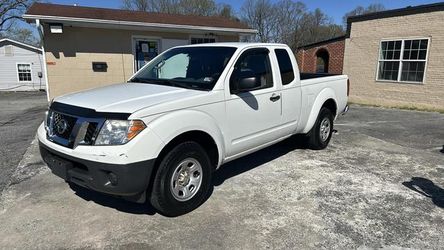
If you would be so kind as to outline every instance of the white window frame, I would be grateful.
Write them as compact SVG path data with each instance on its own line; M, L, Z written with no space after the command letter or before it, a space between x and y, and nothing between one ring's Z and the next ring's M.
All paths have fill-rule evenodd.
M196 39L203 39L207 38L210 39L214 39L216 44L218 41L218 37L214 35L190 35L189 38L189 42L190 46L192 44L191 42L193 38ZM201 43L204 44L206 43Z
M389 82L415 84L425 84L429 53L430 49L431 41L430 37L412 37L408 38L394 38L382 39L379 44L378 56L378 60L376 72L376 82ZM414 60L408 59L404 59L404 49L405 41L409 41L412 40L428 40L427 46L426 59L418 59ZM425 62L424 69L424 73L423 78L421 82L409 81L402 81L401 79L403 64L403 62ZM379 75L380 65L381 62L399 62L398 75L397 80L391 80L379 79ZM383 42L392 42L401 41L401 45L400 58L398 59L381 59L381 55L382 45Z
M17 64L16 62L16 67L17 79L19 83L32 83L33 81L33 80L32 63L30 63L18 62ZM29 81L24 81L20 80L19 73L18 65L29 65L30 71L31 80Z

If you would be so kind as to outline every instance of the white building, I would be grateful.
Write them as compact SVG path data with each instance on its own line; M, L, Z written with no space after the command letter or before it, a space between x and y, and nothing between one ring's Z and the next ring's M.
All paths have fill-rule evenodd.
M45 89L45 84L46 82L44 72L44 61L41 49L23 43L8 39L0 39L0 91L28 91Z

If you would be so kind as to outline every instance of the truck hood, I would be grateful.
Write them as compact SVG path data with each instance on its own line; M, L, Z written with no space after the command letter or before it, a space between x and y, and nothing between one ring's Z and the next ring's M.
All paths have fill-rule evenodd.
M55 99L54 101L70 105L97 110L95 111L100 112L132 113L141 109L146 108L168 102L200 95L207 92L160 85L137 83L122 83L93 89L66 95Z

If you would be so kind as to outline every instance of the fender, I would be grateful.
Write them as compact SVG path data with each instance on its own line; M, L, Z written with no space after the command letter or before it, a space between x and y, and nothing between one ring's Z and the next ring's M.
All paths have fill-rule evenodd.
M218 167L220 166L225 155L224 138L222 133L215 119L206 113L198 110L180 110L162 115L153 120L147 125L164 143L164 144L158 146L155 153L158 156L165 145L166 145L178 136L186 132L193 131L201 131L206 133L212 137L217 147L219 156L218 163ZM180 121L180 126L177 126L178 121Z
M302 132L302 133L306 134L307 133L311 130L315 123L322 106L329 99L333 99L337 106L336 96L334 90L330 88L325 88L317 95L315 99L306 124Z

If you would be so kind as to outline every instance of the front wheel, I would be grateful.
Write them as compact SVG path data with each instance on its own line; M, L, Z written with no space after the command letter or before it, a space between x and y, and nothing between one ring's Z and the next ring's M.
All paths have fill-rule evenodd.
M333 130L333 123L334 117L331 111L324 107L321 109L317 119L312 129L308 135L308 144L309 148L317 150L323 149L327 147L331 138Z
M212 169L210 161L206 152L198 143L190 141L181 143L176 146L169 152L165 156L160 163L159 167L154 180L153 187L150 199L153 206L162 214L169 216L178 216L189 212L195 209L203 203L211 187Z

